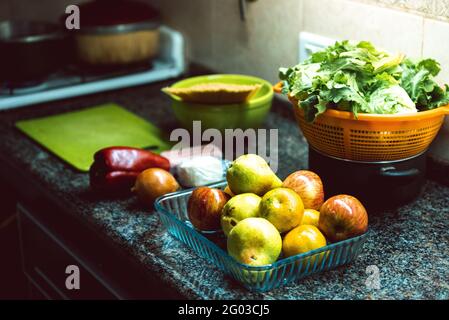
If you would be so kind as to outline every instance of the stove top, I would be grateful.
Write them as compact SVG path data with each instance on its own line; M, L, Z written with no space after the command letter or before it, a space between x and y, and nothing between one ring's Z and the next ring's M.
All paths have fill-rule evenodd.
M73 66L69 66L64 70L49 77L43 82L28 83L22 84L4 84L0 86L0 110L15 108L56 100L138 85L159 81L179 76L185 71L183 38L181 33L164 26L160 28L161 42L161 48L160 55L153 61L146 64L124 69L94 70L87 70Z

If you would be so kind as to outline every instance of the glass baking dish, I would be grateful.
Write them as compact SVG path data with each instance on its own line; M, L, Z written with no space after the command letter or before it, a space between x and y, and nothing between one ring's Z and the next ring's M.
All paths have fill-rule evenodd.
M221 231L211 232L198 232L189 221L187 211L187 202L194 189L190 189L159 197L155 203L155 208L163 224L170 234L188 246L200 256L234 278L251 291L260 292L268 291L307 276L348 264L358 256L367 238L367 234L336 243L330 244L322 248L299 255L286 258L281 258L273 264L257 267L241 264L226 253L226 240L224 235ZM224 189L226 185L225 181L210 185L210 187Z

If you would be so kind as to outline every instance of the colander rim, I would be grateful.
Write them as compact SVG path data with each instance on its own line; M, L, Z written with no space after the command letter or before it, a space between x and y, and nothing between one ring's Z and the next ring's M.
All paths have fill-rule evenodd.
M444 117L445 115L449 115L449 104L432 110L424 111L411 114L365 114L359 113L356 118L352 112L336 110L332 109L328 109L322 114L319 116L329 117L347 120L368 121L373 121L377 120L382 121L402 121L406 120L415 121L436 117ZM302 112L302 109L298 107L298 99L297 99L289 94L288 99L292 102L293 106ZM273 86L274 92L280 94L282 91L282 82L279 82Z
M352 112L329 109L319 116L329 117L347 120L366 121L371 121L375 120L384 121L396 121L411 120L416 121L430 118L443 116L449 113L449 105L445 105L435 109L411 114L358 114L356 118ZM294 100L294 107L299 109L300 113L304 111L298 107L298 100L291 98L290 101Z

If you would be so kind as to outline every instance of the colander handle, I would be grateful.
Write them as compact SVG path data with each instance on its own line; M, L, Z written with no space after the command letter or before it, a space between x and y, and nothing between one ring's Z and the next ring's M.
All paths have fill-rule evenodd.
M442 114L446 115L449 115L449 105L448 105L441 107L436 110L439 110Z
M282 93L283 83L281 82L279 82L273 86L273 88L274 92L278 93Z
M396 185L404 185L410 183L415 179L422 173L419 169L415 168L404 170L399 170L396 168L392 166L389 167L384 167L380 169L379 174L381 178L387 180L392 183Z

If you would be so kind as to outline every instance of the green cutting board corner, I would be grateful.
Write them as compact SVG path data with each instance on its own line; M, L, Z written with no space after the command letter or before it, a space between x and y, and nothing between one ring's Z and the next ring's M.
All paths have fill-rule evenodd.
M170 149L172 144L162 138L162 132L151 123L118 105L111 103L78 111L70 112L57 115L17 122L16 127L62 159L81 171L87 172L92 164L95 152L103 148L113 146L126 146L140 148L148 148L157 153Z

